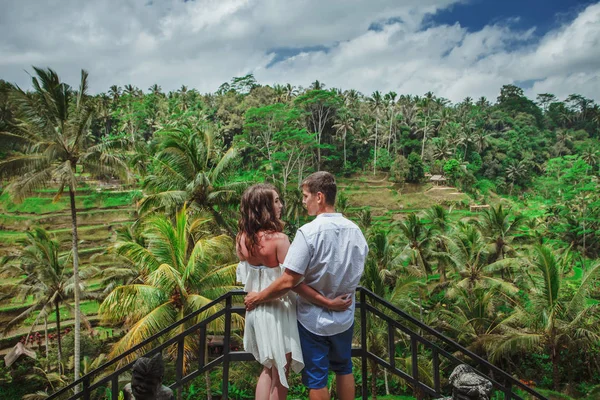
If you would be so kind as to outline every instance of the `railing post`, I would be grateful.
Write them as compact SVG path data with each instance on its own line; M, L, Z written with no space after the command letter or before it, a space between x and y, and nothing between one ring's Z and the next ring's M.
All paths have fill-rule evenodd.
M179 385L183 377L184 362L185 336L177 342L177 348L176 371L176 381ZM178 385L177 390L177 399L181 399L182 390L183 390L182 386Z
M90 400L91 395L90 390L89 388L91 383L90 380L89 376L85 376L83 380L83 389L82 398L85 400Z
M388 350L390 357L390 365L392 369L396 369L395 362L395 351L394 328L391 323L387 322L388 328Z
M199 356L198 354L199 367L197 368L201 369L205 366L206 358L207 343L206 330L206 325L202 325L200 329L199 340Z
M419 380L418 363L418 343L417 338L413 333L411 336L411 342L412 374L414 381L414 386L415 396L418 400L422 398L420 384Z
M360 292L360 303L361 311L360 309L361 329L361 358L362 380L362 400L368 400L368 389L367 376L368 372L367 365L367 324L366 301L366 296L365 291L361 289Z
M509 380L506 384L504 394L504 399L507 400L512 400L513 396L512 395L512 384Z
M225 313L225 324L223 346L223 370L222 393L222 399L227 400L228 398L228 382L229 372L230 350L231 319L232 296L230 295L226 298Z
M118 400L119 398L119 383L118 379L119 377L118 375L114 375L111 380L111 399L114 400Z
M432 353L433 359L433 373L434 385L434 389L438 395L441 395L440 371L439 369L440 365L439 355L437 351L438 350L433 349Z

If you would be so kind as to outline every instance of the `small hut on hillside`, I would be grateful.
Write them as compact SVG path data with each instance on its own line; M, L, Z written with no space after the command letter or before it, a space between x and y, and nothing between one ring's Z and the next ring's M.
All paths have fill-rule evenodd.
M430 177L430 182L434 183L437 187L438 186L446 183L446 178L442 175L434 175Z

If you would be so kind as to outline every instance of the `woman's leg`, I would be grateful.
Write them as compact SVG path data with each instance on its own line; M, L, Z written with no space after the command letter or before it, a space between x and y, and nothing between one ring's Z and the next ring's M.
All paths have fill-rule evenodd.
M271 377L272 375L272 382L271 391L270 395L269 400L285 400L288 393L288 389L281 382L278 371L273 367ZM287 353L286 356L287 361L285 369L286 379L288 378L291 361L291 353Z
M269 400L272 384L272 370L268 368L264 367L259 377L256 388L255 395L256 400Z

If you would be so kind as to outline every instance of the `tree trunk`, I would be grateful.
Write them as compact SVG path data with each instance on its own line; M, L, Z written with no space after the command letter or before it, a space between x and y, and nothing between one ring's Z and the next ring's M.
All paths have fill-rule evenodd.
M46 363L48 360L49 350L48 331L48 318L47 314L44 318L44 322L45 322L44 326L45 334L45 347Z
M421 160L423 160L424 154L424 149L426 140L427 130L427 122L424 127L423 134L422 148L421 155Z
M343 137L344 157L344 161L343 165L345 169L346 167L347 154L346 151L346 134L345 132Z
M71 185L69 185L69 192L71 209L72 227L72 248L74 287L74 314L75 312L74 321L74 381L78 380L80 376L80 361L81 357L80 350L80 330L81 326L80 315L80 285L79 268L78 245L77 217L76 213L75 194L75 188ZM75 393L79 393L79 386L75 386ZM75 168L73 165L73 175L75 172Z
M388 378L388 373L387 369L384 369L384 378L386 394L388 397L390 394ZM394 356L392 355L391 355L392 357Z
M390 150L391 141L392 135L393 119L395 115L396 114L393 114L390 120L390 129L388 139L387 147L388 153Z
M317 171L320 171L321 169L321 132L318 132L317 137L318 135L317 158Z
M377 398L377 380L378 366L376 362L375 361L371 361L371 368L372 372L371 379L371 396L372 400L376 400ZM363 377L364 380L367 377Z
M58 348L57 352L58 366L59 374L61 374L61 376L63 372L62 365L62 353L61 332L60 321L59 302L57 299L55 302L56 318L57 336Z
M553 386L555 391L560 391L560 384L559 380L560 380L559 366L558 361L559 363L558 356L556 346L552 344L551 349L551 358L553 373Z
M206 391L207 396L207 400L212 400L212 396L211 387L212 386L210 376L210 371L206 371L205 373ZM204 351L205 357L204 364L206 365L208 362L208 345L207 340L205 340L203 345L205 346L205 350Z
M227 231L227 232L231 237L235 238L235 233L234 233L226 222L221 214L211 206L210 208L209 206L211 213L212 213L216 223Z
M376 170L377 154L377 150L378 132L378 119L376 119L376 130L375 135L374 154L374 158L373 173L375 176Z

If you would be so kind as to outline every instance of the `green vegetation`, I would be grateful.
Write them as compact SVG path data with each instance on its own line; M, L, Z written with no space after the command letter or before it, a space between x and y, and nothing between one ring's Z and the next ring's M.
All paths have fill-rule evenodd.
M4 187L0 197L0 246L3 284L0 294L20 297L1 300L0 317L20 331L43 319L54 325L75 316L73 308L102 324L96 328L107 354L116 355L235 286L233 245L240 194L248 184L263 180L276 184L285 200L286 232L291 236L307 220L297 186L306 175L317 170L329 170L339 178L338 208L362 227L371 249L362 284L399 307L531 385L557 398L594 398L600 378L592 368L600 362L600 294L598 282L600 249L600 108L592 101L574 93L563 100L546 93L531 101L518 86L504 85L494 103L485 98L453 104L430 93L420 96L375 92L367 96L354 90L328 89L318 80L304 90L288 85L262 86L249 74L222 85L216 93L203 95L187 87L165 94L156 84L145 93L129 84L92 97L85 92L85 72L78 92L61 82L53 71L36 69L37 89L29 94L0 81L0 143L3 149L0 172ZM369 389L378 398L413 398L407 383L384 373L376 364L369 364ZM233 390L240 399L251 395L257 371L241 368ZM385 358L387 331L374 323L368 337L370 347ZM206 379L217 394L218 372L212 372L187 390L206 396ZM57 373L62 355L39 354L46 370ZM78 376L77 368L95 365L90 361L63 364L67 380ZM409 349L399 342L394 356L398 365L411 361ZM74 347L63 353L77 356L76 343L88 341L89 332L78 334L67 336ZM427 353L418 357L424 380L431 379ZM306 396L295 376L290 395ZM194 343L186 343L186 360L193 364ZM81 304L74 301L75 287L81 289ZM220 320L209 328L219 335ZM37 381L30 392L46 387Z

